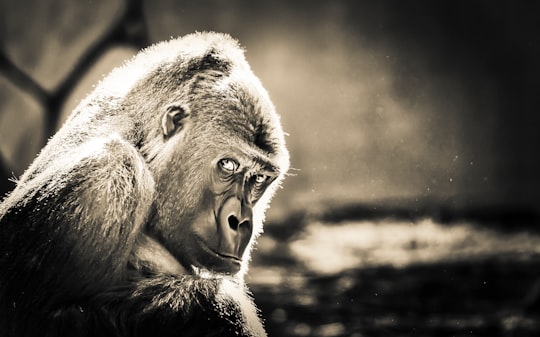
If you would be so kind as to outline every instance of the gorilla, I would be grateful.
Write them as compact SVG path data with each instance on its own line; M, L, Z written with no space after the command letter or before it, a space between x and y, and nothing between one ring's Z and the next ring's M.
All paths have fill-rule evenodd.
M254 240L261 234L265 209L289 168L289 158L280 121L266 91L252 72L237 41L225 34L206 32L192 34L151 46L105 77L78 106L58 132L52 137L0 206L0 336L267 336L244 279Z

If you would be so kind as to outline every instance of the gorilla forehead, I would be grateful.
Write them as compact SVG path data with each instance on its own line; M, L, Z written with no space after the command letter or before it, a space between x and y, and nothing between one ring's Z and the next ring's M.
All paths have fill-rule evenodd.
M214 84L214 90L205 92L205 94L194 98L190 105L191 112L205 137L216 140L223 139L227 141L234 139L253 145L268 154L278 153L281 142L280 137L282 136L274 108L265 91L256 92L257 88L251 83L232 82L225 79L226 84L218 82Z

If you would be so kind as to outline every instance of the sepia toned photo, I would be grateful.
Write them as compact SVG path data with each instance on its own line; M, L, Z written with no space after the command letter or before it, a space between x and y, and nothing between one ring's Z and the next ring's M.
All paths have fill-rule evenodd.
M137 336L354 337L529 337L540 336L540 142L537 83L540 75L540 23L534 3L489 1L215 0L187 1L159 0L69 1L0 0L0 337L133 337Z

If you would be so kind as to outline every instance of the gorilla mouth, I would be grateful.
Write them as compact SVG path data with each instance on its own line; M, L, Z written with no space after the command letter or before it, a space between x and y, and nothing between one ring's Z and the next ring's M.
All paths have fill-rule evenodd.
M239 257L232 255L224 254L216 252L212 250L215 254L222 257L226 259L230 259L237 260L239 262L241 262L241 259Z
M237 273L240 269L242 263L242 259L236 256L231 254L221 253L216 251L208 246L201 238L197 238L198 244L202 251L199 257L200 258L196 258L196 263L198 267L202 267L218 273L233 274Z

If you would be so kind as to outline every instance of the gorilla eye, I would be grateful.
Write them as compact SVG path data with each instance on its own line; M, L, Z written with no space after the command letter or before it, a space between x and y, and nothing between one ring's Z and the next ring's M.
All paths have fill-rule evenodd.
M266 175L258 174L259 175L255 175L255 183L260 184L264 183L267 179L268 177Z
M225 170L230 172L234 172L236 171L238 167L238 163L231 159L221 159L219 163L221 167Z

